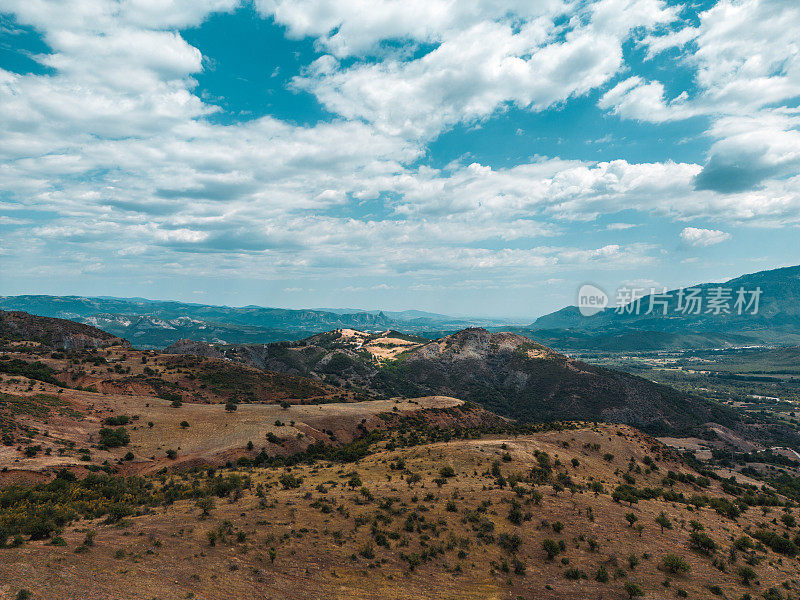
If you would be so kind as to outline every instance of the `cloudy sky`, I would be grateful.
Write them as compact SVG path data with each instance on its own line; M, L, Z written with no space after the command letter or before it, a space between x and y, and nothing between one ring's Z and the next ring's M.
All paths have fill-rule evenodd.
M644 0L0 0L0 294L35 293L134 296L214 303L299 307L417 308L449 313L532 317L573 302L578 285L590 281L612 288L624 283L678 286L800 262L800 6L796 0L732 0L684 2Z

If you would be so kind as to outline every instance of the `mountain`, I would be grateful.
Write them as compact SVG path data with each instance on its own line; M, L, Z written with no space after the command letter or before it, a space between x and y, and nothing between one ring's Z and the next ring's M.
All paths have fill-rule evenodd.
M35 342L56 349L76 350L91 348L102 348L110 346L130 346L127 341L111 334L91 326L61 319L34 316L24 312L15 311L9 312L0 310L0 343L5 344L17 342Z
M608 308L592 316L583 316L577 307L571 306L541 317L528 327L515 330L545 340L560 348L639 350L726 347L760 344L800 345L800 265L744 275L721 283L705 283L692 286L702 301L698 312L695 305L688 310L680 310L690 306L685 291L671 290L664 296L649 294L623 308ZM740 311L736 304L739 289L744 291L745 303L753 299L752 293L760 289L757 312L743 304ZM714 308L713 299L720 288L724 291L727 311Z
M577 361L520 335L471 328L432 341L394 332L374 334L350 330L331 331L298 342L261 345L239 345L216 348L228 359L267 370L317 378L331 384L367 390L385 397L410 397L424 395L445 395L476 403L498 414L525 422L565 420L607 421L634 425L653 433L687 431L712 421L731 428L742 428L742 419L731 410L635 376ZM166 352L194 353L189 342L178 347L166 348ZM201 345L196 353L208 352L208 345Z
M282 340L299 340L313 334L340 328L350 328L375 332L398 328L410 333L426 334L430 331L454 331L473 325L499 326L504 320L458 318L413 310L397 312L367 311L356 309L331 309L293 310L253 306L233 307L133 298L25 295L0 297L0 310L21 310L36 315L68 319L94 325L130 341L139 348L163 348L181 339L227 344L266 343Z

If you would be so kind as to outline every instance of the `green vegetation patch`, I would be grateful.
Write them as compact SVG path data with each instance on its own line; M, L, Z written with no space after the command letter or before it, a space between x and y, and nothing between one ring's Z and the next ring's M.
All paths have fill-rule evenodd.
M15 359L0 360L0 373L5 373L10 375L23 376L35 380L40 381L61 387L67 387L55 377L56 371L47 365L39 361L31 362L14 358Z

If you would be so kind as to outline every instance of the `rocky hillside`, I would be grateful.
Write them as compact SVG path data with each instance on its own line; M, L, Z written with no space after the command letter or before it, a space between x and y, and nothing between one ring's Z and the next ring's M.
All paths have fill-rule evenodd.
M594 420L633 424L655 433L686 431L711 421L733 428L741 427L741 418L730 410L638 377L574 360L522 336L510 333L494 333L478 328L472 328L432 341L396 333L370 334L349 330L341 330L318 335L299 342L253 346L233 346L216 348L227 358L263 369L314 377L336 385L364 388L386 397L410 397L432 394L446 395L477 403L502 415L526 422L562 420ZM167 350L203 354L209 352L208 345L197 345L197 350L187 343Z
M130 346L129 342L95 327L66 320L53 318L41 317L18 311L0 311L0 342L11 342L26 341L39 343L52 348L70 350L79 350L89 348L101 348L111 346Z

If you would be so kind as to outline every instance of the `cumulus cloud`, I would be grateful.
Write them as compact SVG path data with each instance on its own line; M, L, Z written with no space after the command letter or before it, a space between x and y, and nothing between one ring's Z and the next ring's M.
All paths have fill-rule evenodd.
M598 102L598 106L619 115L624 118L655 122L661 122L684 119L696 114L696 110L688 106L686 102L687 96L685 92L670 101L665 101L664 85L656 81L646 81L638 76L633 76L624 80L605 93Z
M688 227L682 230L680 234L681 240L687 244L693 246L700 246L704 247L718 244L727 240L731 237L729 233L723 231L717 230Z
M598 106L626 118L659 123L703 115L713 120L708 135L716 140L711 147L703 170L697 178L697 189L726 193L747 191L757 187L766 179L797 171L798 133L796 97L800 96L800 48L796 42L796 23L800 22L800 6L796 2L759 0L722 0L699 15L697 25L681 24L678 28L647 35L642 42L651 57L672 48L683 49L682 64L694 70L694 89L690 95L686 90L672 99L666 99L663 85L657 81L646 81L636 74L620 82L601 97Z
M321 22L337 32L322 42L340 56L363 52L381 38L436 42L436 48L413 60L391 56L379 62L363 61L344 67L331 54L318 59L306 76L295 78L295 85L316 95L327 109L351 119L364 119L387 133L428 139L457 123L480 120L509 105L539 111L601 86L622 69L622 45L635 28L646 28L673 20L675 13L656 0L641 2L603 0L586 8L583 25L577 17L560 26L556 19L568 6L555 2L535 4L536 12L514 6L503 11L479 5L473 14L434 19L422 26L400 18L389 23L388 16L400 5L394 2L379 3L366 14L386 16L386 26L372 30L370 17L334 2L308 2L316 11L322 11L330 18ZM308 23L283 4L268 3L266 8L289 24L291 31L309 33ZM421 11L445 8L435 1Z

